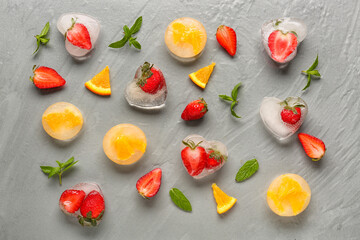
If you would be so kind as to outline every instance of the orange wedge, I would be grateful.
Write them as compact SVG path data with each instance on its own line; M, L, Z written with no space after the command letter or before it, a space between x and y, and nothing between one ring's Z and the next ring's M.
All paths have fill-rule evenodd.
M212 184L213 194L217 204L217 210L218 214L222 214L226 212L233 207L237 200L236 198L229 196L225 193L214 183Z
M213 61L210 65L200 69L197 71L189 75L190 79L197 85L202 88L205 88L212 73L214 68L215 64Z
M91 91L96 94L105 96L110 95L111 95L110 78L109 72L109 68L107 65L101 72L96 75L90 80L85 83L86 88L87 88Z

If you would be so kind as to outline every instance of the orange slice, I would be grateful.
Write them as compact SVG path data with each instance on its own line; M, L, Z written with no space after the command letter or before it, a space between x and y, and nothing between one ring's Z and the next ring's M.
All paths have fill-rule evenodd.
M306 209L310 201L311 195L311 191L306 181L300 176L296 174L285 174L276 178L270 185L268 189L267 196L267 202L271 210L275 213L281 216L294 216L299 214Z
M205 88L212 73L215 65L216 65L213 61L210 65L200 69L197 71L193 73L189 74L190 79L197 85L202 88L204 89Z
M237 200L236 198L229 196L225 193L214 183L212 184L213 194L217 204L217 210L218 214L222 214L226 212L233 207Z
M91 91L96 94L105 96L107 95L111 95L110 79L109 68L107 65L101 72L96 75L90 80L85 83L86 88L87 88Z

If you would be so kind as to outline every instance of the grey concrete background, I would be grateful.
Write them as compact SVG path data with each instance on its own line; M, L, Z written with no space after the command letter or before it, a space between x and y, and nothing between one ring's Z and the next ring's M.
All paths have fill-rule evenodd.
M290 1L229 0L219 1L67 1L1 0L0 21L1 29L0 70L1 76L0 99L0 239L269 239L360 239L360 196L359 131L360 25L359 21L360 1L353 0L309 1L298 0ZM288 96L301 96L309 106L309 114L300 130L323 139L327 147L326 156L319 162L314 164L305 154L295 135L288 144L279 144L265 129L259 115L259 106L264 96L284 98ZM295 58L286 69L279 70L265 53L261 44L260 27L264 21L283 16L300 17L307 23L309 31ZM94 181L100 184L105 195L106 211L102 224L95 228L84 228L68 220L58 207L58 199L65 189L83 181ZM147 113L131 108L124 99L124 90L127 82L131 80L137 67L145 61L150 61L159 66L165 75L169 91L166 108L157 113ZM221 141L227 145L230 159L218 173L200 181L192 179L183 168L180 156L180 140L193 133ZM99 19L102 25L101 36L92 57L85 62L77 63L66 52L61 34L56 29L57 18L63 13L72 11L86 13ZM184 65L179 63L168 54L163 39L165 28L172 20L185 16L191 16L201 21L207 30L208 40L204 54L194 64ZM307 210L297 217L281 218L271 212L266 203L266 190L272 179L287 172L301 174L308 182L312 191L312 199ZM108 160L102 150L102 138L109 129L118 123L132 123L143 129L148 139L148 147L144 158L132 167L121 167ZM60 143L50 138L41 127L41 115L49 105L59 101L70 101L84 113L85 125L81 135L70 143ZM67 81L66 88L53 92L40 92L28 81L33 64L44 65L56 69ZM162 186L157 196L149 201L142 199L136 191L135 184L138 178L155 167L163 168ZM137 36L143 48L140 52L128 47L118 50L108 49L107 44L122 38L122 25L132 24L139 15L143 16L143 25ZM108 99L95 95L84 88L84 83L107 65L110 67L113 94ZM233 59L218 45L215 36L216 28L221 24L232 26L236 30L238 38L238 51ZM204 97L211 108L203 120L187 124L179 118L186 104L200 96ZM40 170L39 165L54 165L56 160L64 161L73 156L79 161L75 168L63 175L63 185L59 186L57 179L48 179ZM235 207L223 216L217 215L211 187L215 181L225 192L239 199ZM195 86L186 75L208 64L212 61L217 63L209 83L204 91ZM243 82L236 111L243 117L239 120L231 117L228 104L219 100L217 94L229 94L233 86L239 81ZM242 164L253 157L258 159L261 168L252 178L242 183L234 182L235 174ZM181 189L193 204L193 213L187 213L180 210L171 202L168 192L173 186ZM308 91L302 93L307 78L299 73L311 65L319 53L319 70L324 78L313 82ZM35 38L47 21L51 23L50 42L34 58Z

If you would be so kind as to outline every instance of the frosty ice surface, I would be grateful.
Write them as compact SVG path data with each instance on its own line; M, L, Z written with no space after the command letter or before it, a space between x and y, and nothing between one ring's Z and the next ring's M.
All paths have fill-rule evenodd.
M274 97L265 97L262 102L260 108L260 115L262 119L265 126L268 130L271 133L280 140L284 140L292 135L299 129L303 122L307 114L308 110L307 103L299 97L289 97L284 101ZM281 113L285 108L285 101L288 106L293 107L299 106L301 113L301 117L296 123L292 124L283 121Z

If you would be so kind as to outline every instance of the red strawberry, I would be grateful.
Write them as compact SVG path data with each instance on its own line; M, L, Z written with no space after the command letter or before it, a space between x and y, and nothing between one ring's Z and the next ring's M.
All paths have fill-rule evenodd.
M137 79L137 84L144 92L152 94L155 94L165 86L165 81L164 77L162 73L159 69L153 67L153 63L151 66L149 62L146 62L142 65L141 70L141 76Z
M218 166L224 162L225 160L226 162L226 157L225 157L218 151L213 149L209 149L211 150L207 153L206 168L208 169L212 169Z
M80 211L82 216L83 217L79 216L79 223L83 225L85 224L85 222L89 223L93 226L97 226L97 220L99 220L102 218L105 208L105 204L103 196L97 191L93 189L86 197L83 201L82 206L81 204Z
M186 147L181 151L181 155L183 163L189 174L189 175L193 176L197 176L198 175L202 172L205 167L205 163L207 158L205 149L202 147L197 146L202 142L200 142L195 145L194 141L189 140L188 142L183 141L183 143Z
M203 98L200 98L200 99L190 102L186 107L182 113L181 118L186 121L192 120L196 120L202 118L206 113L208 111L207 104Z
M221 25L217 28L216 38L220 45L232 56L234 56L236 52L237 46L237 40L235 31L231 28L227 26Z
M58 87L63 86L66 82L54 69L42 66L36 68L36 65L34 65L33 70L34 76L29 79L33 82L35 86L41 89L46 89Z
M281 118L285 123L292 124L296 124L301 118L301 107L305 107L304 105L296 102L292 105L288 105L289 97L282 102L281 101L280 105L284 106L284 107L280 114L281 114Z
M137 181L136 185L137 191L138 189L139 194L145 198L149 198L155 196L159 190L161 185L162 170L160 168L156 168L143 176Z
M59 201L60 207L63 210L65 210L70 213L75 213L80 207L85 197L85 192L81 190L77 190L69 189L70 190L65 190L62 194Z
M72 25L67 31L65 35L68 41L74 45L83 49L85 49L90 50L92 47L91 38L90 40L90 35L87 29L84 25L80 23L76 23L74 19L72 19Z
M277 30L272 32L269 36L268 41L268 46L271 52L271 56L275 61L280 62L284 62L287 57L296 49L297 45L297 37L294 33L290 32L284 33L279 30Z
M317 161L321 159L325 153L326 149L325 145L323 141L315 137L308 134L303 133L299 133L298 136L299 139L304 149L306 154L314 161Z

